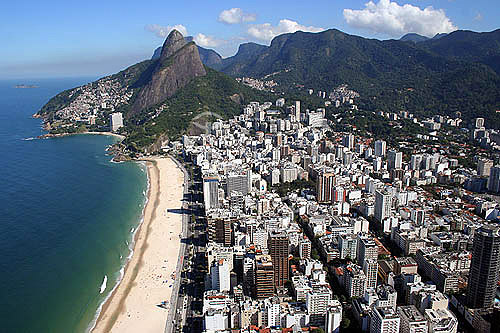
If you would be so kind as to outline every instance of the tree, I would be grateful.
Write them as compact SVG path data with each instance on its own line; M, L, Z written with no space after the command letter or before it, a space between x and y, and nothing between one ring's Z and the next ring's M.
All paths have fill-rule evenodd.
M310 332L315 333L325 333L323 329L321 328L315 328Z
M342 328L346 329L347 328L350 326L350 319L346 317L343 317L341 323Z

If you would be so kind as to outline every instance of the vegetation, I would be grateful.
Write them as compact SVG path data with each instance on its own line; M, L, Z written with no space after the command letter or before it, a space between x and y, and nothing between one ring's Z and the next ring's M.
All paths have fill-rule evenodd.
M391 40L382 41L353 36L333 29L316 34L300 32L281 35L275 38L269 47L254 49L255 55L250 59L236 55L223 61L226 65L222 66L223 71L235 76L248 76L261 77L272 74L269 78L278 81L280 89L287 90L294 89L299 85L317 90L330 90L340 84L346 83L361 94L360 103L363 109L370 111L395 111L403 109L421 115L439 114L452 115L459 110L465 120L480 116L485 117L489 125L500 127L500 113L494 112L500 109L500 77L493 64L498 64L500 33L489 35L487 46L480 49L488 52L464 52L469 46L458 46L463 42L453 33L440 39L427 42L413 43ZM459 56L451 57L443 52L437 52L438 46L446 44L450 47L461 49ZM475 45L480 42L475 41L465 45ZM487 60L482 56L492 54ZM475 35L467 38L474 40Z
M298 190L305 190L303 189L315 190L315 184L312 180L308 180L298 179L292 182L281 183L277 185L276 185L272 188L282 197L283 197L287 196L290 192L294 192Z
M243 104L252 101L264 101L268 99L269 94L252 89L237 82L233 79L223 74L206 67L207 75L195 79L169 99L142 112L131 117L127 128L128 136L124 143L133 151L141 151L163 137L171 139L178 138L187 131L193 118L205 112L211 112L223 118L228 118L240 114ZM163 111L156 116L156 109L163 107Z

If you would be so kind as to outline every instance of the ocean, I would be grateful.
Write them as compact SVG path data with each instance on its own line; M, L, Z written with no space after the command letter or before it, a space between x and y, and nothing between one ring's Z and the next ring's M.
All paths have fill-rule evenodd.
M122 268L131 252L130 247L135 230L140 222L147 192L147 176L143 165L131 162L113 163L105 150L117 138L97 135L79 135L47 139L35 139L43 133L40 120L30 118L51 97L63 90L89 82L95 78L0 81L0 176L2 180L0 190L0 305L2 332L86 332L93 321L100 306L120 277ZM40 87L31 89L15 89L15 84L33 84Z

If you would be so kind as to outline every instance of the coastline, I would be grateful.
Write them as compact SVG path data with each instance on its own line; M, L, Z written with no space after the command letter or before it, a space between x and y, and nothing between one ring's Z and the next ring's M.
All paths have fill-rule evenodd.
M51 134L45 134L38 136L39 139L54 138L59 137L63 137L75 135L99 135L112 136L117 138L121 141L125 140L125 136L116 133L110 132L96 132L86 131L88 132L72 133Z
M175 280L172 275L175 271L180 245L180 235L182 227L182 214L178 212L182 206L184 175L171 158L152 158L145 160L146 164L149 185L146 204L144 208L143 221L138 227L135 234L131 258L127 262L121 279L101 306L93 327L89 327L91 332L122 332L155 331L164 330L169 310L158 306L161 302L170 300Z

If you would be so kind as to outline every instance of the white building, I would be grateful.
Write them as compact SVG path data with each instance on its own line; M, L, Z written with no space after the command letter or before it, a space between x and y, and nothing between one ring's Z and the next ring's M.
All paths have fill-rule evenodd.
M226 311L222 309L210 309L206 312L204 317L205 331L209 333L214 332L223 331L229 328L229 317Z
M392 209L392 195L385 191L376 190L375 195L375 212L374 216L377 221L381 222L383 221L391 215Z
M214 209L219 207L218 183L218 178L216 177L204 177L203 182L204 201L205 209L206 210Z
M371 312L370 333L399 333L400 325L400 319L398 314L394 308L390 307L381 307L379 308L375 307Z
M211 278L212 289L222 292L226 291L230 291L230 266L226 260L220 259L222 260L214 262L211 268L210 274Z
M400 317L400 333L428 333L428 324L425 318L418 310L413 304L408 306L398 306L397 310Z
M325 315L327 311L329 303L332 297L332 293L330 289L324 285L320 285L318 286L314 286L313 289L306 294L306 305L309 315L313 316L314 315Z
M402 152L398 152L394 150L390 150L388 153L388 169L389 171L395 169L401 169L402 167Z
M342 307L341 303L337 300L331 300L328 309L326 318L325 329L325 333L338 333L340 330L340 326L342 319Z
M387 147L386 142L382 140L376 140L374 146L375 144L375 156L379 157L383 157L386 155L386 151Z
M123 127L123 117L122 113L118 112L116 113L114 113L110 114L109 118L110 124L110 130L113 132L117 131L119 128Z
M428 321L429 328L428 333L457 333L458 323L457 318L452 314L450 310L446 309L425 309L425 316Z

